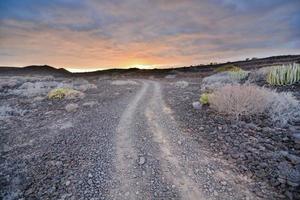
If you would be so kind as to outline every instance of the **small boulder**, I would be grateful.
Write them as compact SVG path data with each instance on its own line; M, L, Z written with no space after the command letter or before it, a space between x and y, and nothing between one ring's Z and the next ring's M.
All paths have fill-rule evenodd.
M39 96L38 96L34 98L33 101L34 102L39 102L44 100L46 98Z
M70 180L66 181L65 185L68 186L69 186L71 182L69 181Z
M91 89L97 89L97 86L94 84L89 84L91 83L87 84L84 84L79 86L78 88L79 90L84 92Z
M294 133L292 136L296 144L300 144L300 132L298 133Z
M298 170L294 169L293 170L292 169L287 177L287 184L293 187L296 187L300 185L300 172Z
M72 128L73 126L72 122L66 122L62 124L60 128L62 130Z
M96 105L98 103L95 101L91 101L83 103L83 106L86 107L92 107Z
M300 157L292 154L288 154L286 157L294 164L300 164Z
M146 160L145 157L141 156L140 158L139 156L139 160L138 164L141 165L145 164Z
M79 106L77 105L79 104L71 103L65 106L66 111L71 112L73 112L77 110Z
M176 75L172 74L168 75L166 75L165 78L168 79L172 79L176 78Z
M189 85L189 83L185 81L177 81L176 83L175 81L175 86L179 88L183 88L181 89L188 87Z
M199 110L203 107L202 106L200 102L193 102L192 105L194 109Z

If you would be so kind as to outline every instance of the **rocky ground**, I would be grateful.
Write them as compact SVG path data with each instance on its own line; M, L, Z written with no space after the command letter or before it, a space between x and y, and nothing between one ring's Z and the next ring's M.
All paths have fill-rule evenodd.
M266 118L245 119L240 121L224 116L205 106L200 109L193 109L191 102L196 102L199 98L201 84L201 80L182 79L181 81L185 81L191 83L187 86L174 88L178 80L170 81L166 82L164 91L168 103L175 113L181 113L174 116L182 127L188 130L190 136L200 144L203 148L213 152L213 156L225 160L234 167L231 170L254 181L250 185L249 189L259 197L266 199L300 199L299 187L300 181L300 142L299 138L300 130L300 123L295 123L287 128L277 128ZM277 87L277 91L291 91L299 100L300 91L299 84L291 86Z
M292 175L299 165L299 148L293 136L298 130L296 126L285 129L274 128L266 119L256 119L249 122L238 122L217 114L208 108L194 109L192 105L199 97L201 77L181 78L171 75L164 78L123 79L119 77L91 77L81 80L66 78L31 79L24 82L47 82L47 86L36 88L28 96L28 91L21 80L5 84L0 89L1 114L0 119L1 144L0 153L1 157L0 168L0 199L7 199L210 199L274 199L299 198L297 182L297 174ZM68 100L50 100L46 98L46 87L57 82L74 87L84 92L85 96L81 98Z
M132 94L139 87L132 85L122 85L113 87L109 80L95 80L94 83L99 87L85 92L86 96L85 99L53 101L46 99L35 101L30 98L19 98L12 95L6 96L4 92L1 97L1 101L2 105L9 103L11 107L21 109L26 111L22 116L15 113L9 118L1 121L1 198L6 199L100 199L104 199L109 192L111 185L113 167L112 162L114 153L113 146L113 140L120 116L129 101ZM78 108L75 106L67 111L68 105L78 105Z

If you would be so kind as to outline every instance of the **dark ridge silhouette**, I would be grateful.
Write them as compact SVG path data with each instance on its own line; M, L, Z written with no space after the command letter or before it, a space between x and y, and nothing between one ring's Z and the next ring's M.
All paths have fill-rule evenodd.
M263 58L252 58L240 61L236 61L223 63L219 63L204 65L199 65L187 67L180 68L177 70L182 71L209 71L214 70L219 67L226 65L230 65L231 64L246 70L251 69L260 68L265 66L276 65L284 64L294 62L300 63L300 55L283 55L281 56L274 56Z
M19 67L0 67L0 74L11 75L31 75L29 74L36 75L44 75L63 76L68 76L72 75L72 73L63 68L55 68L51 66L45 65L29 65L31 66Z
M124 69L117 69L101 70L92 72L88 72L76 73L74 74L81 76L87 76L106 75L104 74L111 75L119 75L142 76L164 76L167 74L179 72L202 72L209 73L215 71L218 67L222 67L222 66L231 64L241 68L247 70L273 65L277 65L289 63L296 62L300 63L300 55L284 55L280 56L275 56L263 58L253 58L245 60L222 63L219 63L204 65L188 66L176 68L156 69L158 68L150 69L140 69L136 68Z
M275 56L263 58L250 58L245 60L222 63L214 63L206 65L201 65L181 67L177 68L156 69L140 69L136 68L122 69L114 69L100 70L92 72L86 72L72 73L63 68L55 68L51 66L45 65L34 65L22 67L0 67L0 75L41 75L64 76L85 76L108 75L128 75L137 76L135 75L144 76L152 75L157 76L163 76L167 73L184 72L212 72L219 67L231 64L246 70L258 68L266 66L284 64L294 62L300 63L300 55L283 55L281 56Z

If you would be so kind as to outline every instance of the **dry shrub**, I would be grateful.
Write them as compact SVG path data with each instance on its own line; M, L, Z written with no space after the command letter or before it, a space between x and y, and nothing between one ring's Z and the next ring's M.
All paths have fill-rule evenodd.
M0 90L6 89L10 89L16 87L21 84L24 82L18 81L20 80L13 78L15 77L1 76L0 79Z
M18 95L26 97L33 97L46 94L47 93L53 88L57 87L58 86L67 86L67 84L57 82L57 81L39 81L35 82L26 82L22 84L22 85L15 89L10 90L9 93L9 94Z
M299 103L294 96L289 93L278 93L272 90L254 85L225 85L225 86L216 90L210 95L209 102L211 107L222 113L236 116L238 118L241 116L252 116L264 114L268 116L277 126L283 127L295 120L300 118L300 107Z
M83 84L85 85L81 85L78 87L78 91L79 90L84 92L91 89L97 89L97 86L94 84Z
M249 84L250 83L253 83L258 84L256 83L261 83L263 84L266 80L267 74L271 71L272 67L262 67L264 68L260 68L256 70L250 72L248 79Z
M232 64L227 64L225 65L224 65L220 67L216 68L216 70L214 71L219 72L223 72L230 71L232 72L241 70L242 69Z
M39 96L43 96L53 89L58 88L73 88L84 92L92 89L96 89L98 87L94 84L90 84L87 80L83 79L74 79L56 78L49 76L40 77L38 76L26 77L14 76L10 77L8 76L0 80L0 91L4 90L3 95L14 95L31 98Z
M2 88L6 87L7 88L13 88L27 82L32 82L49 81L53 81L54 79L54 77L52 76L1 76L0 81L0 89L2 86Z
M71 99L84 98L85 94L81 92L70 88L56 88L52 90L48 93L48 99Z
M260 88L256 86L252 85L224 85L226 86L216 89L211 95L209 99L210 105L218 111L222 113L234 115L238 117L242 115L255 115L263 113L267 109L270 104L272 99L270 97L270 91L264 88Z
M288 123L296 121L300 119L300 107L299 103L295 97L290 93L279 93L273 92L272 103L270 108L268 111L268 113L272 121L277 125L282 126L282 127L287 125Z
M243 80L245 80L248 76L250 72L248 71L242 70L238 70L240 71L235 71L229 72L229 75L234 79L236 79L240 81Z
M232 78L228 72L222 72L204 78L202 82L201 90L204 92L207 91L213 91L224 86L228 84L237 84L241 81L240 80Z

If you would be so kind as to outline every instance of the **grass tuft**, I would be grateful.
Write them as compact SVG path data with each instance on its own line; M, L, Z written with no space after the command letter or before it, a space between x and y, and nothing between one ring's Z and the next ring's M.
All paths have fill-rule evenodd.
M242 69L232 64L226 64L228 65L224 65L220 67L219 67L214 71L219 72L226 72L230 71L228 72L234 72L239 71Z
M239 80L243 80L247 78L249 74L249 72L244 70L241 70L237 71L230 71L229 74L231 78Z
M82 92L69 88L56 88L52 90L47 94L48 99L56 99L58 100L66 98L69 99L81 98L85 96L84 95Z

